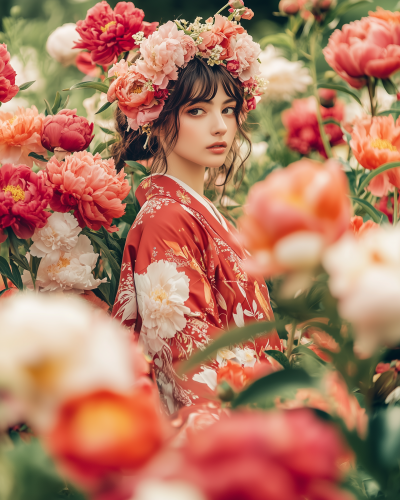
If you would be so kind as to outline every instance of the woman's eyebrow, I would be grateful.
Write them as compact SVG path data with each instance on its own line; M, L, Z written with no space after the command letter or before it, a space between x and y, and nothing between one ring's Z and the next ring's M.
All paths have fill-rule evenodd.
M230 102L235 102L237 101L233 98L229 98L222 103L225 104L226 104Z

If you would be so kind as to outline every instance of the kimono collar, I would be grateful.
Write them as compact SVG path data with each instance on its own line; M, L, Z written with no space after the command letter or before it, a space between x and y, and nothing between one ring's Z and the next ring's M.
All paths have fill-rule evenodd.
M225 241L240 258L245 259L244 250L237 237L239 232L224 218L229 230L225 229L223 226L202 202L194 196L179 183L170 177L159 174L155 174L144 179L137 188L135 194L141 208L146 201L155 196L173 199L179 203L202 215L215 232Z

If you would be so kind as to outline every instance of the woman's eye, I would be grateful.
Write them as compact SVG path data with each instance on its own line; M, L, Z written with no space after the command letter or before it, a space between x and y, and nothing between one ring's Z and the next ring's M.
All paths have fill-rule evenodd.
M187 112L193 116L198 116L204 113L204 110L203 110L199 108L195 108L190 110Z
M233 107L229 107L225 108L222 112L224 114L225 114L229 115L234 114L235 108Z

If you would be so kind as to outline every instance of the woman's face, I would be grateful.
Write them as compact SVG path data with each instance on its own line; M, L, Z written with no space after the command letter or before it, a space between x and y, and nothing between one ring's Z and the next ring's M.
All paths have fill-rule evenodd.
M210 168L218 168L224 164L227 155L230 150L237 131L237 124L234 112L236 105L236 101L228 96L225 92L221 83L215 96L211 101L198 103L182 108L180 115L180 124L177 142L172 154L176 155L189 162Z

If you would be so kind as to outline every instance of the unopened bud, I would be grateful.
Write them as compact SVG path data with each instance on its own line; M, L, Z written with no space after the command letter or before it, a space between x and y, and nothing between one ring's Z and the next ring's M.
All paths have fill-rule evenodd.
M22 11L21 7L19 5L15 5L10 9L10 13L11 17L17 18L18 17L21 15Z
M241 0L229 0L229 6L234 9L239 9L243 7L244 7L244 2Z
M279 4L279 8L280 12L281 12L288 15L295 15L299 12L300 8L298 1L299 0L281 0Z

